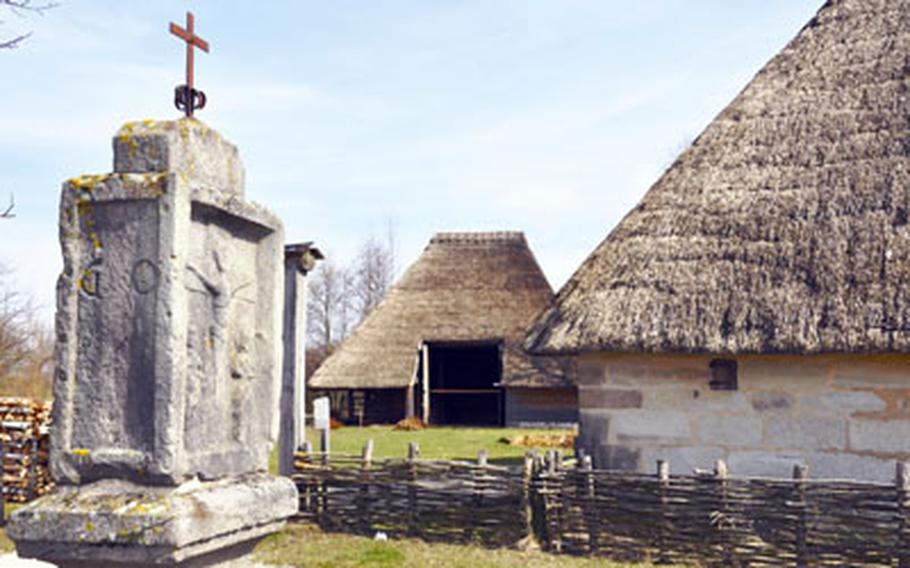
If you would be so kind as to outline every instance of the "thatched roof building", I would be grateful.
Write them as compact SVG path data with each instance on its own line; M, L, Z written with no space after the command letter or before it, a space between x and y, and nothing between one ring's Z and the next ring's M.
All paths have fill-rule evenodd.
M816 476L893 479L894 461L909 459L910 409L910 84L910 3L906 0L831 0L710 124L586 260L533 327L526 344L534 352L579 354L581 446L593 453L599 466L652 471L655 459L669 459L676 471L709 466L714 459L726 459L733 474L788 475L795 462L810 465Z
M908 117L910 113L908 68L910 4L903 0L844 0L828 2L785 49L775 56L676 161L583 264L559 293L555 304L534 326L528 346L540 352L563 353L593 350L732 353L910 352L910 178Z
M408 269L382 302L312 377L309 384L314 389L419 389L423 367L421 360L422 346L458 347L487 346L495 349L492 356L499 366L486 390L505 388L551 388L574 389L566 361L547 357L531 357L520 347L530 324L552 299L553 292L521 232L437 233L417 261ZM450 359L472 356L467 351L446 355Z

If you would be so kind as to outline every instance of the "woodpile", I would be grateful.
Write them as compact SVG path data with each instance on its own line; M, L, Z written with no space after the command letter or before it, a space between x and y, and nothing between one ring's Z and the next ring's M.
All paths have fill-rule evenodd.
M50 404L29 399L0 397L0 464L2 464L2 494L5 502L23 503L48 492L52 487L52 481L48 467L49 455Z
M573 448L576 437L576 433L556 433L554 434L526 434L514 436L508 439L509 445L531 448L556 448L569 449Z
M295 478L300 494L300 517L316 522L325 529L368 535L380 530L392 536L499 546L519 546L536 543L552 553L606 557L614 560L725 566L910 566L910 464L898 463L895 485L810 479L805 467L795 467L793 479L742 478L728 475L725 463L718 462L713 473L670 477L668 464L660 461L655 475L593 469L589 458L567 461L554 449L542 456L530 451L522 468L488 464L484 451L476 463L419 459L415 444L408 459L372 460L370 443L361 456L313 453L299 454Z

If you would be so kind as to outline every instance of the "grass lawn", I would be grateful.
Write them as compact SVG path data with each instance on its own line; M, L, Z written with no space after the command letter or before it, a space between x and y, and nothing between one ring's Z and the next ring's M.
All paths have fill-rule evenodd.
M630 564L614 563L601 559L591 559L552 555L540 552L526 552L510 549L487 549L476 546L428 543L408 539L379 542L363 537L324 533L314 526L305 524L292 524L279 533L266 538L257 548L256 554L259 561L302 568L352 568L367 567L374 568L423 567L444 568L613 568L637 566L644 567L651 564Z
M510 428L472 428L432 427L417 431L394 431L390 425L360 427L345 427L331 431L331 451L336 452L359 454L367 439L374 439L374 458L407 457L408 442L419 443L421 457L429 459L443 459L476 460L479 449L487 449L490 464L519 464L528 448L521 446L513 446L503 441L522 434L563 434L566 430ZM318 448L318 432L308 428L308 439Z

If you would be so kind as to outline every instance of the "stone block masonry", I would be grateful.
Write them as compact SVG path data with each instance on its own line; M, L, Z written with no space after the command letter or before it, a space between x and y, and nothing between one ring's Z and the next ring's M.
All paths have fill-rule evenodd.
M267 476L268 453L277 433L283 289L283 225L267 210L244 200L243 168L236 148L213 130L193 119L126 124L114 137L114 173L73 178L62 185L59 231L65 266L58 282L57 331L51 470L61 490L15 513L9 531L22 555L51 560L62 566L214 565L242 553L296 511L296 491L290 480Z
M794 465L809 465L812 476L890 482L896 461L910 459L910 387L910 355L737 356L738 388L732 391L712 391L709 386L711 357L698 355L592 354L580 358L580 433L578 445L592 454L598 467L654 472L655 459L669 460L676 473L690 473L693 468L710 469L717 458L726 460L732 474L790 478Z

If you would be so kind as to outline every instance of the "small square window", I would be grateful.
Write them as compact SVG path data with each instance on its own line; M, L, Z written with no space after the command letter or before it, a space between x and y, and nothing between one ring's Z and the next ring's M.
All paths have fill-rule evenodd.
M715 359L710 362L711 378L709 382L710 390L737 390L738 386L737 373L737 362L732 359Z

